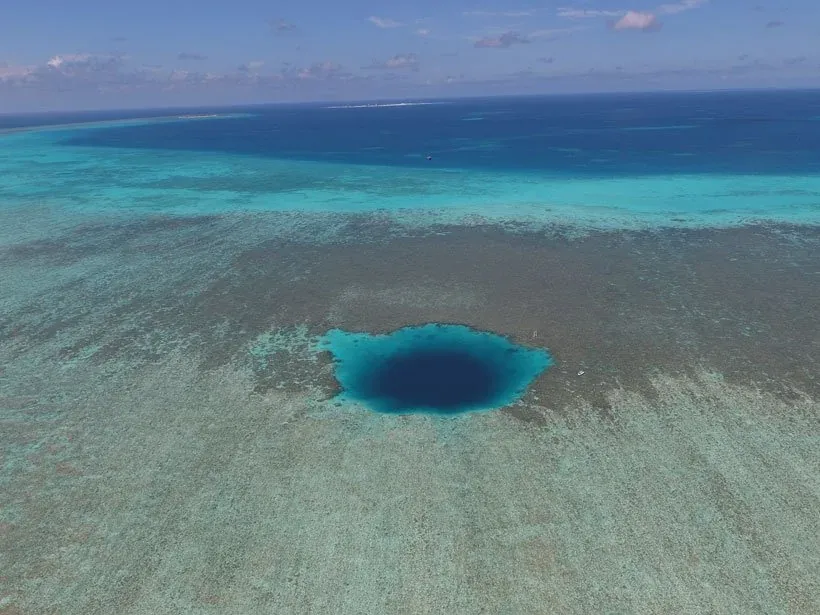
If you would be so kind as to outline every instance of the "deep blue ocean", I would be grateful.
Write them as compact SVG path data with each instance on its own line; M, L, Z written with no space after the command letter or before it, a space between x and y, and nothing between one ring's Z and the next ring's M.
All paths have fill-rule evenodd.
M662 224L674 220L708 225L705 215L717 224L761 218L815 223L820 193L820 91L746 91L742 92L660 93L446 100L398 105L391 103L277 105L226 109L164 110L0 117L0 129L80 123L84 124L53 131L17 132L0 139L0 170L13 179L0 186L0 199L6 203L35 196L57 202L64 196L76 206L128 209L153 198L152 209L189 213L268 209L352 211L425 209L508 218L616 219L643 218ZM194 115L217 116L168 122L154 117ZM72 173L83 171L82 186L71 182ZM192 205L191 196L200 192L200 205ZM15 138L11 150L1 147ZM93 195L84 193L93 184Z

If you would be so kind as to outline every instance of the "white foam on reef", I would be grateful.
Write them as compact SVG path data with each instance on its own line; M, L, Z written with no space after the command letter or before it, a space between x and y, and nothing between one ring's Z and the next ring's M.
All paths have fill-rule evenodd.
M366 108L400 107L411 106L418 106L437 105L450 104L445 101L427 101L423 102L406 102L384 103L374 103L358 104L338 105L326 106L325 109L343 109Z

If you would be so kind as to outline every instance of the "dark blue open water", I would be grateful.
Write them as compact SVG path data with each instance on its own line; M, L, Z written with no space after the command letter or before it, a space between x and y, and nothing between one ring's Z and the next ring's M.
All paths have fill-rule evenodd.
M250 112L254 115L235 119L120 127L71 136L64 142L73 145L183 150L353 164L404 166L429 166L466 169L523 169L584 176L620 176L679 173L734 173L743 174L820 173L820 91L767 92L665 93L478 99L445 101L441 104L395 107L329 108L325 105L277 106L230 110Z
M0 206L23 207L45 202L68 213L217 215L240 211L301 211L317 213L385 212L453 222L470 217L541 224L564 223L611 228L681 225L700 227L755 222L819 223L820 219L820 91L739 92L634 94L446 100L401 105L286 105L223 109L157 110L0 118L0 129L75 123L84 125L0 135ZM178 115L218 115L176 121Z

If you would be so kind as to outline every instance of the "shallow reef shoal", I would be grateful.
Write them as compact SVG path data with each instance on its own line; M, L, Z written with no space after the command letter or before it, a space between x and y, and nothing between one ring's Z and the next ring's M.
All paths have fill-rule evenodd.
M814 226L787 226L583 232L495 225L404 227L378 216L295 217L287 214L70 220L54 218L46 207L9 217L0 234L0 613L477 613L715 612L719 613L818 613L820 418L815 314L820 313L820 231ZM440 322L495 334L555 361L501 409L457 414L375 412L342 395L333 357L318 342L333 329L378 336Z

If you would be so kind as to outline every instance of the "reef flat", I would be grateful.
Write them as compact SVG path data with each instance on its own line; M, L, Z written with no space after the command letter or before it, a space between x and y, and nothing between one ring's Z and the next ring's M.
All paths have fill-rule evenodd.
M45 211L9 216L0 241L0 571L0 613L281 613L666 612L816 613L820 608L816 581L820 459L816 314L820 311L820 231L811 225L586 232L559 227L540 232L492 225L405 227L378 216L293 216L285 214L53 221ZM556 363L536 378L523 396L500 410L452 415L375 413L351 399L340 404L333 360L317 342L334 328L377 335L429 323L451 323L498 334L527 348L548 349Z

